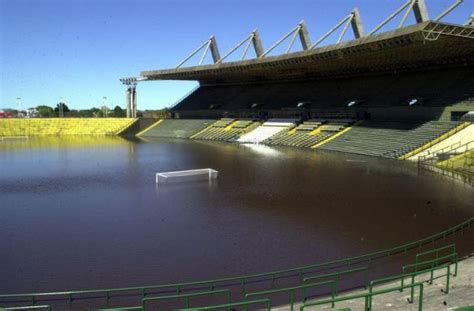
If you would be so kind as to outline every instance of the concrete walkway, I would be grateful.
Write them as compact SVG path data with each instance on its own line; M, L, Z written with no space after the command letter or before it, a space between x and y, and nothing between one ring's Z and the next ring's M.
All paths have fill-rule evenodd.
M424 289L423 310L430 310L436 311L441 310L445 311L455 307L474 305L474 253L472 256L459 262L458 271L458 276L450 278L450 288L448 294L444 294L441 290L445 288L446 283L446 278L444 277L434 280L433 284L424 283ZM374 297L373 300L372 310L400 310L413 311L418 310L418 289L415 290L415 299L414 303L410 304L406 301L410 296L410 290L407 289L402 292L397 291ZM335 310L346 308L353 310L364 310L364 298L336 303ZM382 289L391 288L399 286L401 282L394 282L374 287L374 291ZM366 290L357 290L343 293L339 297L347 296L367 292ZM324 310L331 309L329 305L318 307L305 308L305 310ZM416 281L420 282L429 279L429 273L417 276ZM278 310L290 310L290 306L281 306L273 309ZM446 274L446 269L435 272L435 276ZM300 305L295 305L293 310L299 310ZM326 298L319 298L313 301L324 299ZM454 264L450 267L454 270ZM409 282L408 277L405 283Z

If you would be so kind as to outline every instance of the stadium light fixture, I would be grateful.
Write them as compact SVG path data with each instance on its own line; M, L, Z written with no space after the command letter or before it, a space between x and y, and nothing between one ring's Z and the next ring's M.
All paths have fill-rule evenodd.
M409 106L412 106L418 103L420 101L416 98L412 98L414 99L410 99L408 102Z
M364 102L364 100L352 100L347 103L347 107L351 107L357 105L358 105Z

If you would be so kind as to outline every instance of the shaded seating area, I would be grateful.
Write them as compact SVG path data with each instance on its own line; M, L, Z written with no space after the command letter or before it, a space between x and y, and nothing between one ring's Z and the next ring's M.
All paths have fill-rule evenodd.
M417 123L408 121L404 122L392 122L364 121L342 135L320 146L321 149L326 150L343 152L382 157L394 158L398 158L424 145L460 125L460 122L450 121L431 121L424 123Z

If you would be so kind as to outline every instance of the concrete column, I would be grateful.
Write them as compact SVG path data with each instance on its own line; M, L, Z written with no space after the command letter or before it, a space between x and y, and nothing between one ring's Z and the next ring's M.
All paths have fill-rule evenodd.
M424 0L418 0L414 3L413 8L413 10L415 17L417 23L419 23L430 20L429 19L428 12Z
M132 98L133 112L133 116L131 117L136 118L137 116L137 101L136 86L134 86L132 90L132 94L133 94Z
M353 30L354 36L356 39L360 38L364 36L364 32L363 25L360 13L358 9L359 8L354 8L352 12L353 16L352 20L351 21L351 25Z
M252 40L255 51L257 58L261 56L264 52L263 46L261 40L258 30L257 29L253 31L253 36Z
M127 118L131 118L131 87L127 87L126 98L127 117Z
M220 59L220 54L217 46L217 42L214 36L213 36L209 39L211 40L210 47L211 53L214 63L217 63Z
M311 45L309 34L307 28L307 27L304 21L301 21L300 26L300 30L298 31L303 50L307 50L310 49Z

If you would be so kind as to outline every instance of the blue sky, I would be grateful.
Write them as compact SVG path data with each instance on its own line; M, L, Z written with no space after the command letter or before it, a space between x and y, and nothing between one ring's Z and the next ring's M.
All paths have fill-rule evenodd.
M69 107L79 109L100 106L105 95L108 105L125 105L125 90L119 81L120 77L138 75L141 70L172 68L212 34L216 36L221 55L257 27L261 34L264 47L268 48L302 19L306 21L313 42L355 7L359 7L366 31L372 29L406 0L224 0L63 0L0 0L0 108L16 107L17 97L21 97L21 108L33 107L42 104L54 106L62 96ZM137 88L139 109L156 109L169 106L196 86L196 82L160 81L142 82ZM463 4L444 19L448 22L463 23L472 12L474 0L464 0ZM450 5L455 0L426 0L431 19L436 16ZM381 31L396 27L401 17L399 17ZM345 39L350 39L352 35L349 31ZM414 22L411 13L408 23ZM334 35L327 43L335 42ZM282 53L281 48L272 54Z

